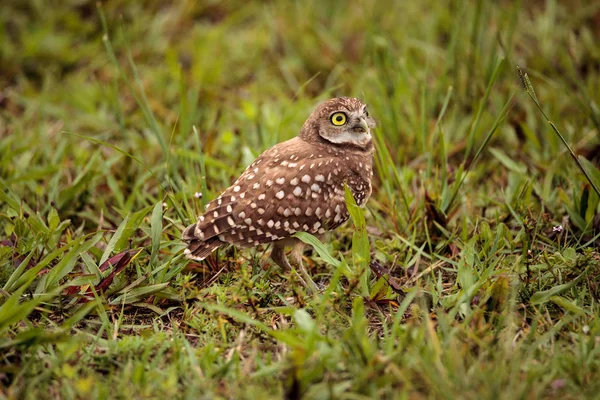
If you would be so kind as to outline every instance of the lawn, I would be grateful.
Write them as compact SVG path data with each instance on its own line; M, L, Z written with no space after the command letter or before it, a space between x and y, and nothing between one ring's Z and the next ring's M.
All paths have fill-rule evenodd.
M399 399L473 399L596 398L600 397L600 1L592 1L326 1L209 1L153 2L62 0L7 0L0 7L0 399L180 398ZM377 121L373 195L364 209L351 206L352 220L320 240L308 235L304 263L319 290L312 294L295 272L282 272L269 258L268 245L246 250L227 246L200 263L185 259L181 231L265 149L295 136L316 104L336 95L362 98Z

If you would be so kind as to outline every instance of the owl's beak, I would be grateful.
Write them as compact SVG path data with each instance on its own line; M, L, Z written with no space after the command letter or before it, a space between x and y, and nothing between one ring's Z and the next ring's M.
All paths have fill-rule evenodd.
M368 133L370 130L366 120L363 118L361 118L359 123L353 127L353 130L358 133Z

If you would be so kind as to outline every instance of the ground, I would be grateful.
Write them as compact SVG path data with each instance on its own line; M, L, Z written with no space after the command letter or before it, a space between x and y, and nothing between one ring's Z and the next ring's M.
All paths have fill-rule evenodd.
M448 0L418 2L348 1L107 2L8 0L0 8L0 398L287 398L291 399L434 398L595 398L600 392L600 167L600 3L583 1L496 2ZM268 258L269 248L221 250L202 263L185 260L180 233L264 149L296 135L305 119L320 100L342 95L360 97L377 120L374 191L364 210L351 206L352 220L320 241L306 234L300 238L310 244L303 261L320 291L310 294L295 272L283 273Z

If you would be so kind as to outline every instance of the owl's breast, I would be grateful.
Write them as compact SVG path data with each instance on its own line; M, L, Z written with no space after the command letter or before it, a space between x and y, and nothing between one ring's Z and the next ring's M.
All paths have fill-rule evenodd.
M360 157L360 158L353 160L347 174L347 177L345 182L351 190L358 206L364 206L368 200L372 192L372 186L371 182L372 176L372 159Z
M355 178L351 178L346 182L352 192L354 198L358 206L364 206L368 200L372 192L372 188L370 179Z

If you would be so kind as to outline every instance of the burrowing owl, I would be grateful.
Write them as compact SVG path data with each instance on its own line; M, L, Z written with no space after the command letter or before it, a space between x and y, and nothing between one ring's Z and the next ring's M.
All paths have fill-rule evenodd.
M308 232L312 234L320 234L336 228L349 218L345 201L345 183L349 186L358 205L363 206L371 195L372 161L374 149L370 130L375 127L375 121L370 117L365 104L355 98L340 97L328 100L318 106L305 122L298 136L292 139L278 144L262 153L242 174L235 183L208 205L206 211L195 224L188 226L181 237L190 244L185 251L188 258L202 260L219 247L228 243L243 247L249 247L267 243L274 243L271 258L285 271L291 267L284 253L284 246L299 244L299 240L293 237L294 232ZM294 259L301 267L301 246L295 246Z

